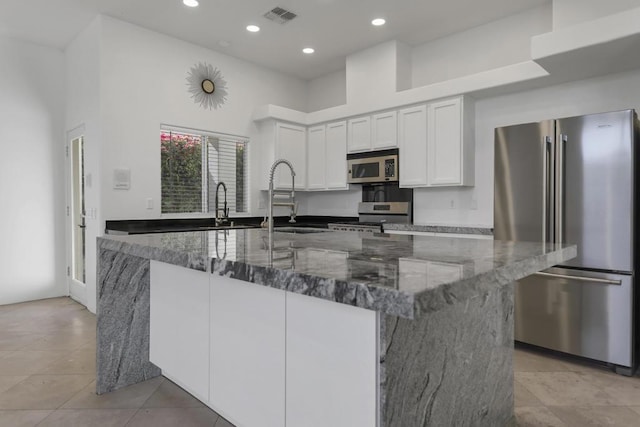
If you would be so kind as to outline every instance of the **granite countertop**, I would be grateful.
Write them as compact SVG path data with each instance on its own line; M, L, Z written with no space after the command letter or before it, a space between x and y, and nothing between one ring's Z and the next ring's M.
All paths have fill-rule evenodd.
M221 231L208 231L120 236L106 236L98 239L98 248L116 251L282 289L407 318L416 318L422 314L439 310L455 303L478 297L523 277L573 258L578 253L575 245L565 245L423 236L382 234L366 235L352 232L317 230L299 233L275 232L271 266L268 248L268 231L261 229L241 229Z
M441 233L464 234L489 235L493 235L493 229L485 226L454 225L438 224L408 224L386 223L383 226L384 230L391 230L415 232L430 232Z

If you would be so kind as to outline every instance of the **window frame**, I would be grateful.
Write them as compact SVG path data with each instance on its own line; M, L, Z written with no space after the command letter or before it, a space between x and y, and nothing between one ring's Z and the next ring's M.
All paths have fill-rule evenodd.
M244 173L246 177L246 203L247 207L246 212L229 212L229 218L242 218L251 217L251 182L250 137L237 135L220 132L215 132L199 129L166 124L161 124L159 130L169 132L196 134L204 137L225 138L234 140L245 143L246 150L245 167ZM215 218L215 212L194 212L162 213L162 174L160 170L160 195L158 204L160 208L160 218L170 219L175 218L195 219L202 218ZM203 182L202 189L202 200L203 206L208 206L208 200L209 196L208 191L207 166L207 154L205 150L201 150L202 160L202 172L201 177Z

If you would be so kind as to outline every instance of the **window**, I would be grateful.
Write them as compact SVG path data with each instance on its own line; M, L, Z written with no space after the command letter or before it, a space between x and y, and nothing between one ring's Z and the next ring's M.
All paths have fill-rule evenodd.
M248 140L241 137L197 131L182 130L175 128L162 128L160 134L161 166L161 213L215 213L215 193L218 183L224 182L227 189L227 204L230 213L247 212L248 176L247 148ZM219 197L219 206L223 208L224 192L220 186Z

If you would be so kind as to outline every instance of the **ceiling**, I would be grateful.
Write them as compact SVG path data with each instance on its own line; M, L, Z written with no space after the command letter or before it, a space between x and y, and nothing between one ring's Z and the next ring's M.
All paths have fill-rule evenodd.
M200 7L190 8L183 5L181 0L1 0L0 5L0 35L16 38L62 49L99 13L107 15L205 47L237 57L304 79L311 79L344 68L347 55L382 42L395 39L412 45L416 45L544 4L551 0L248 0L200 0ZM283 25L267 20L262 15L277 6L290 10L298 15L295 19ZM387 24L381 27L373 27L369 22L376 17L385 17ZM250 23L262 27L259 33L249 33L244 29ZM306 56L300 50L307 46L315 48L316 53ZM229 43L227 47L220 45L221 40Z

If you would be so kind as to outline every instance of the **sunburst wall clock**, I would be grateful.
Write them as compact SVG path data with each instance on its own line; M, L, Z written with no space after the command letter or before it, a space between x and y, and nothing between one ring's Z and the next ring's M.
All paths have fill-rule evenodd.
M195 103L200 104L201 108L216 109L223 106L228 95L227 84L219 69L205 63L199 63L190 69L187 79L188 90Z

